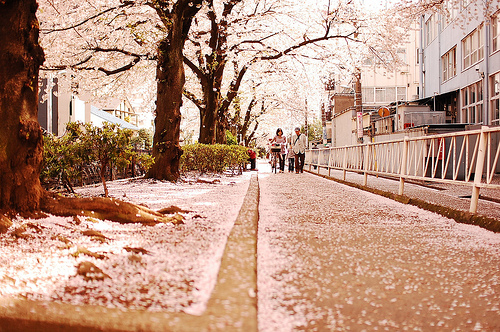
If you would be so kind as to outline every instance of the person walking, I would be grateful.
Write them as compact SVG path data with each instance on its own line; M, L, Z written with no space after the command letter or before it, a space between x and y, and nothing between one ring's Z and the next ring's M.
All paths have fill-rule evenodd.
M291 142L289 143L288 144L288 151L287 155L288 163L288 172L294 172L295 160L295 156Z
M295 169L296 173L303 173L303 169L305 160L305 154L306 146L307 144L305 134L300 133L300 127L296 127L294 131L296 132L292 135L292 141L293 151L295 154Z
M256 167L256 154L254 150L250 148L249 147L248 151L250 163L250 170L252 171L257 170Z
M286 138L283 134L282 128L278 128L276 132L276 136L270 141L271 145L274 143L280 145L281 148L280 153L278 153L280 172L281 173L285 172L284 171L285 162L286 148Z

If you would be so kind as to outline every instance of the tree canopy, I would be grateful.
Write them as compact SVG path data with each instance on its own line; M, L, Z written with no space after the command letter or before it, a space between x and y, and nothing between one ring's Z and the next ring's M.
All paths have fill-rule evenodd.
M156 1L80 0L71 2L40 0L40 13L42 42L47 54L47 60L43 68L49 76L64 70L66 74L60 82L68 87L77 85L80 92L89 91L96 99L107 95L136 97L149 105L155 104L156 124L154 156L159 165L154 167L149 175L156 178L175 180L178 176L177 168L180 151L179 146L181 109L193 104L199 111L199 141L203 143L225 142L227 129L245 140L247 134L255 136L264 112L286 112L286 118L299 120L305 111L306 100L313 106L312 89L322 88L319 78L329 71L353 72L367 54L377 55L383 53L388 66L398 59L394 45L404 40L405 26L399 23L396 15L382 17L365 10L354 1L321 0L317 1L243 0ZM188 75L185 82L184 66L176 61L177 56L181 56ZM284 118L282 114L270 118ZM186 103L183 97L193 103ZM179 32L173 33L175 26Z

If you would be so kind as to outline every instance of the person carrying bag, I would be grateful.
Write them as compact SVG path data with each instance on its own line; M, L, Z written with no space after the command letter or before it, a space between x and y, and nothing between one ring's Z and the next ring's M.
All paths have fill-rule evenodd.
M293 151L295 154L295 169L296 173L303 173L303 169L305 161L305 154L306 146L307 144L305 135L300 133L300 127L296 127L294 131L296 132L292 135L292 144Z

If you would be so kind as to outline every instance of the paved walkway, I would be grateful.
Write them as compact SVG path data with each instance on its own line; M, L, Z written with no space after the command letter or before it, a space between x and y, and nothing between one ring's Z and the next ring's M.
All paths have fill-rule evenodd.
M474 226L464 225L430 212L310 174L259 174L260 198L258 245L258 314L260 331L370 331L377 330L400 331L404 330L423 331L500 331L500 235Z
M490 229L500 232L500 190L492 189L481 189L477 212L476 216L472 216L468 213L470 206L470 199L472 192L472 187L468 186L448 184L442 183L409 181L405 183L404 190L404 197L412 204L426 208L430 208L439 212L439 207L449 208L450 217L454 218L458 221L478 224L492 222L491 220L485 222L480 220L482 216L496 220L496 225L491 225ZM367 179L367 186L363 187L364 175L352 172L347 172L346 175L345 183L367 190L381 193L387 196L390 195L397 196L399 189L399 180L382 177L378 177L369 175ZM306 167L313 174L324 176L336 181L343 182L343 172L336 170L329 171L323 168L317 169ZM500 176L494 179L494 183L500 183ZM419 201L430 204L435 206L426 206Z

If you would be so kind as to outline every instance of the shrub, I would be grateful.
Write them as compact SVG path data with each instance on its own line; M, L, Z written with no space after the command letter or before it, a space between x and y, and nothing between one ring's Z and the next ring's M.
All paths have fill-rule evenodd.
M234 171L236 170L240 171L241 167L247 162L248 156L247 148L237 145L227 145L219 144L209 145L198 143L194 144L183 146L183 153L180 162L180 172L196 171L203 173L222 173L228 170Z
M100 169L99 175L104 187L105 194L107 197L106 177L106 169L113 167L113 169L125 170L134 158L143 170L147 170L153 163L153 159L148 154L139 154L134 151L134 145L138 143L132 140L132 131L120 129L115 125L106 123L100 128L88 123L73 122L67 124L65 135L59 138L52 135L44 136L44 158L43 167L40 178L43 183L61 183L72 193L72 183L83 183L83 173L88 172L84 168Z
M229 145L236 145L238 144L238 140L237 140L236 136L233 135L230 131L226 130L226 144Z
M65 135L59 138L51 134L44 136L44 145L43 162L40 177L42 183L62 184L69 192L73 192L73 183L80 183L82 179L83 169L83 165L93 162L90 148L81 137L83 133L78 123L68 123Z

